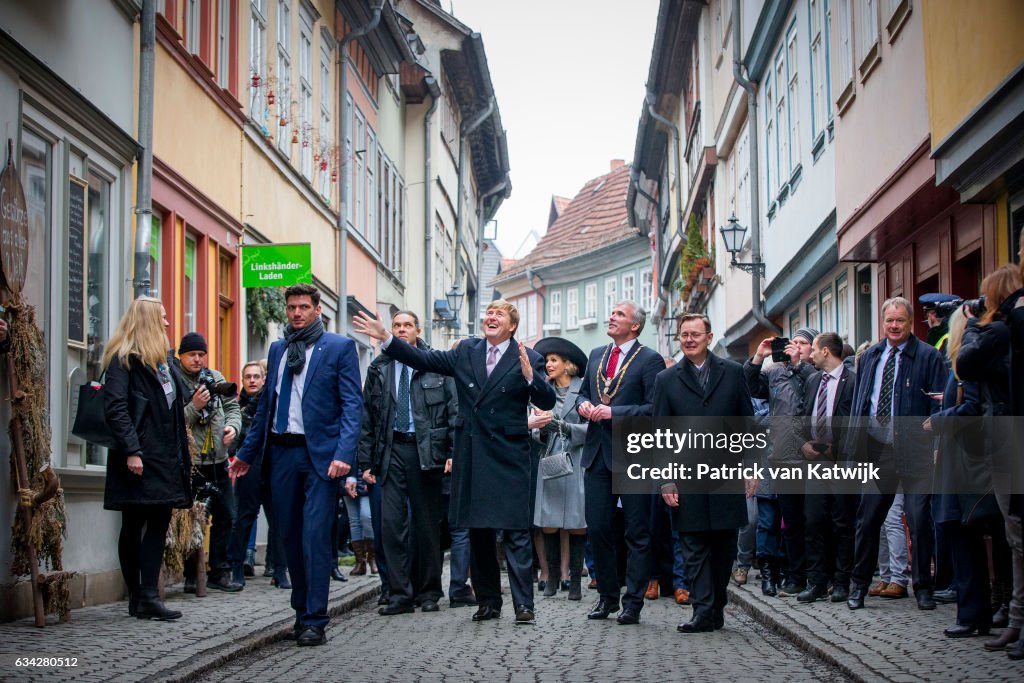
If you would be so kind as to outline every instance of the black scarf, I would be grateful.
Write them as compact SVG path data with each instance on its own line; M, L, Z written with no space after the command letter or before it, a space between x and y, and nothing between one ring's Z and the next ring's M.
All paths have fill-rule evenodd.
M303 328L296 330L289 324L285 329L285 339L287 346L287 366L293 374L299 374L302 370L306 361L305 353L308 346L316 343L325 331L321 317L317 317L313 323Z

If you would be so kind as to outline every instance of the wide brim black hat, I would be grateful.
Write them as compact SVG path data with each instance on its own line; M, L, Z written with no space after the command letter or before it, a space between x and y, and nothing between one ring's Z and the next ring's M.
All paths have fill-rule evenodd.
M539 341L534 345L533 349L538 353L545 356L552 353L556 354L570 361L578 367L578 375L582 377L585 373L587 364L587 356L577 345L566 339L559 337L547 337Z

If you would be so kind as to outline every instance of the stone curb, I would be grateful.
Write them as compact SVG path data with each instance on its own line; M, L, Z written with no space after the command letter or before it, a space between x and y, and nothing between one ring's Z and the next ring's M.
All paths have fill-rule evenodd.
M757 622L785 638L802 650L822 660L835 667L856 683L870 683L887 680L884 676L873 670L858 657L842 649L834 643L815 634L804 626L779 611L766 609L757 598L750 596L746 590L738 588L730 582L728 590L731 603L735 604Z
M241 636L230 643L214 647L196 654L181 664L149 676L143 681L158 681L172 683L184 683L195 680L204 674L240 657L250 654L266 646L284 639L293 626L293 619L289 618L271 625ZM333 618L353 610L376 597L380 594L380 583L376 582L356 589L354 592L336 598L328 603L328 615Z

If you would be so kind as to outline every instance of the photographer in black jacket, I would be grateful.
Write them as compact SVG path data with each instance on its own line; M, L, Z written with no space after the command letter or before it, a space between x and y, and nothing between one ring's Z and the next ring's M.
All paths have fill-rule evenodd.
M971 319L964 333L955 369L962 380L981 383L986 405L984 414L995 417L1024 416L1024 287L1024 275L1020 266L1011 264L998 269L983 280L981 287L986 309L979 319L970 305L965 305L965 312ZM1024 639L1020 639L1024 623L1024 540L1022 536L1022 504L1024 500L1024 483L1021 479L1019 440L1022 434L1012 435L989 424L986 436L986 451L992 454L996 498L1004 519L1006 536L1011 552L1013 571L1013 592L1010 606L1009 625L999 638L985 643L986 648L992 650L1007 648L1010 659L1024 659Z

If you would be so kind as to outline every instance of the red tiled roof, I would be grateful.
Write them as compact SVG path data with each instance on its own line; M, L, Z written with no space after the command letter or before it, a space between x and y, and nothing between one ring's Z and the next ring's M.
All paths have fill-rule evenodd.
M508 258L501 258L501 268L502 272L516 265L519 261L518 259Z
M629 225L626 202L630 173L630 165L624 165L587 182L574 198L568 203L540 241L528 255L507 267L503 264L502 272L494 279L495 283L511 279L529 268L537 268L573 258L622 240L638 233L638 229Z
M559 214L563 213L566 208L570 204L572 200L568 198L555 195L553 199L556 209Z

